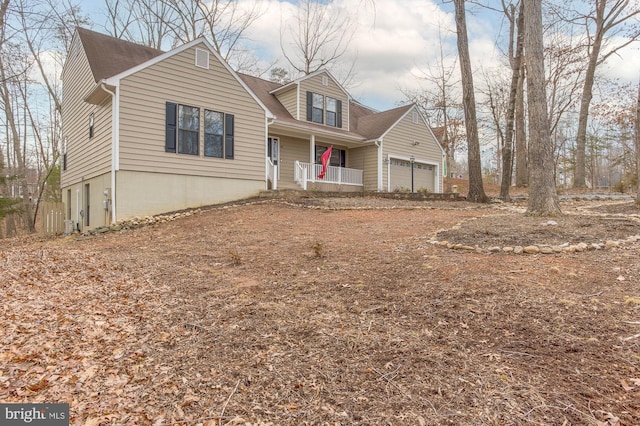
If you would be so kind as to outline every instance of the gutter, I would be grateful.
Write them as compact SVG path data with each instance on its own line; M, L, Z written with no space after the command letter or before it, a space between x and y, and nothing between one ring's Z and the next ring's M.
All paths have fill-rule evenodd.
M108 89L104 80L101 83L100 88L111 96L112 100L112 144L111 181L111 222L116 223L117 216L116 211L116 172L119 168L119 164L117 162L119 155L119 98L117 90L114 92Z
M382 192L383 164L382 158L383 156L383 150L382 148L383 138L373 141L376 146L377 146L378 150L378 157L377 164L378 162L377 175L377 188L378 192Z

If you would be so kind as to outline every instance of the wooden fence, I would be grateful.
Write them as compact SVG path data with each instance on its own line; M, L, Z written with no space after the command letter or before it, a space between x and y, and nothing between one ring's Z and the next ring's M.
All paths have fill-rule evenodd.
M61 234L65 232L64 223L65 217L64 210L64 206L62 202L55 202L47 201L40 203L37 221L37 228L39 232L48 235Z

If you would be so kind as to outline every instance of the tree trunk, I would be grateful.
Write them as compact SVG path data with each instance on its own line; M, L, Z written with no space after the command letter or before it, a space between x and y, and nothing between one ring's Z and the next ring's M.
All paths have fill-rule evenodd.
M479 140L478 136L472 71L468 46L465 12L465 0L454 0L457 35L457 44L460 61L462 86L463 90L463 105L468 146L469 190L467 198L471 201L478 202L487 202L488 198L484 192L482 177Z
M556 216L562 214L559 205L555 186L553 148L549 127L545 82L541 0L526 0L524 8L526 24L525 33L525 51L527 67L527 85L529 120L530 190L527 214L542 216Z
M515 123L516 161L516 186L520 188L524 187L528 185L528 150L526 137L525 114L524 91L524 86L526 67L523 65L520 70L516 100Z
M636 108L635 127L635 152L636 174L636 206L640 208L640 83L639 81L638 90L638 95Z
M510 89L508 108L506 118L506 126L503 155L502 157L503 169L500 198L505 201L509 201L510 197L509 193L512 181L513 163L513 150L514 126L516 103L520 73L523 46L524 30L523 26L524 22L523 3L521 3L518 13L517 22L517 36L515 40L515 56L513 56L513 36L514 30L513 26L516 25L515 15L515 8L512 6L510 18L511 26L510 35L509 58L512 71L512 77Z

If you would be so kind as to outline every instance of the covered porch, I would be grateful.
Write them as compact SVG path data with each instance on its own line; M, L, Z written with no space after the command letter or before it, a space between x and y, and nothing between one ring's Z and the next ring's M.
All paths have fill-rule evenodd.
M374 143L365 141L348 134L319 134L293 130L289 128L283 129L274 126L269 128L266 150L266 176L268 189L294 189L328 191L353 191L376 190L378 168L375 160L366 164L365 157L377 159L379 147ZM320 157L331 145L333 148L331 158L325 174L322 178L317 177L323 172Z

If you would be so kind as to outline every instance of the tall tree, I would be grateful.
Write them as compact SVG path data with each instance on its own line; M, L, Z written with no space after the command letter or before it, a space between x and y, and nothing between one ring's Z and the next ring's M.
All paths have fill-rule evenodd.
M508 50L509 62L512 73L509 96L508 106L506 114L506 126L504 142L504 148L502 157L503 169L500 194L501 199L507 201L510 199L509 191L512 183L513 159L513 146L515 122L516 100L518 92L518 84L522 60L524 37L524 0L519 1L521 2L516 15L516 7L513 3L505 4L503 0L503 6L504 12L510 22L509 39L509 52Z
M472 71L470 57L466 24L465 7L465 0L453 0L455 9L455 16L457 35L457 44L460 63L463 94L463 105L467 137L468 148L469 188L468 199L475 202L487 202L488 198L485 193L483 185L477 120L476 113L476 107Z
M107 8L109 30L114 36L158 48L173 47L205 36L212 44L217 53L235 69L244 72L255 71L257 59L247 55L240 45L246 31L262 14L256 3L250 3L250 7L233 0L105 0Z
M460 82L456 76L455 70L457 66L457 60L447 64L441 34L439 27L439 58L434 62L429 62L425 71L417 78L421 81L425 81L427 86L415 91L402 91L412 103L416 103L425 116L430 126L435 130L442 129L436 132L445 151L446 170L449 175L455 163L454 155L464 137L462 126L464 122L461 102L455 89ZM445 179L445 192L451 192L451 179Z
M529 144L530 188L527 215L554 216L561 214L555 186L553 146L550 136L545 81L541 0L525 0L524 5L524 17L526 23L524 44L527 67L527 82L529 129L530 140Z
M332 66L344 56L354 35L354 24L345 9L329 9L331 3L319 0L299 0L297 4L297 14L290 23L281 25L280 42L282 53L292 68L301 74L307 75L321 68Z
M637 23L632 21L640 12L640 8L636 1L626 0L595 0L595 8L589 14L580 16L576 19L583 19L587 34L588 65L586 70L580 107L578 128L576 139L576 167L573 187L582 188L586 186L586 180L585 151L589 110L592 98L596 70L597 66L605 61L611 56L640 37L640 28ZM614 36L620 36L624 41L604 50L606 36L610 38Z
M519 75L516 99L515 114L515 146L516 168L515 174L516 186L520 188L527 186L529 177L528 162L528 149L526 133L525 106L525 95L524 84L526 77L526 65L522 64Z
M635 127L635 152L636 174L636 206L640 208L640 82L638 85L638 93L636 106Z

